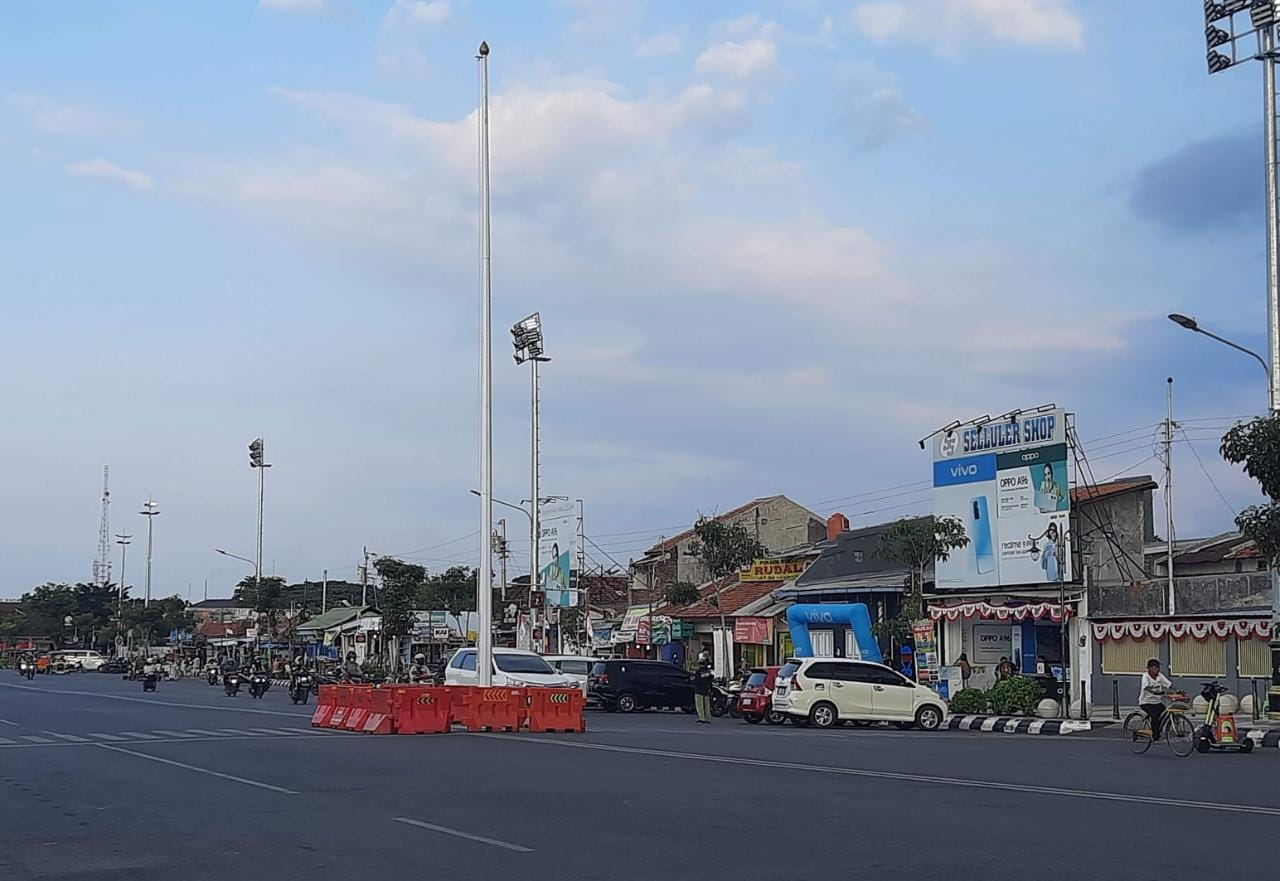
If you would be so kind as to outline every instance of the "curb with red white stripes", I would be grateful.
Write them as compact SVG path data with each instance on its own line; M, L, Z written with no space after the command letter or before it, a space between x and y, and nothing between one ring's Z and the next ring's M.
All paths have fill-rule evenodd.
M982 715L958 715L949 718L947 727L951 730L1040 735L1062 735L1085 732L1098 728L1110 726L1112 722L1096 722L1091 720L1047 719L1024 717L990 716Z

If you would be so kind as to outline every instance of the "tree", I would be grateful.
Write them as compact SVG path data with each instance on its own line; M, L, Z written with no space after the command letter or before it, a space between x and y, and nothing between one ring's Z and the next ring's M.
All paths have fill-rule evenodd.
M477 580L476 571L464 566L454 566L439 575L430 576L427 580L424 600L427 607L432 610L445 610L456 618L464 611L475 611L477 598L476 591Z
M738 523L727 523L723 519L701 516L694 524L695 540L689 551L699 558L705 569L715 582L714 593L708 600L718 609L721 639L726 639L727 629L725 614L721 601L722 583L726 577L737 572L756 559L765 555L766 550L746 528ZM732 659L726 657L726 664L732 664Z
M188 611L186 603L179 595L166 598L153 599L149 605L140 600L127 600L124 606L124 618L125 632L132 632L136 642L146 645L166 642L173 631L190 631L194 625L194 615Z
M668 585L665 594L665 600L667 604L678 606L689 605L699 600L700 594L698 588L690 582L684 581L677 581Z
M267 633L273 638L278 634L278 612L287 607L283 604L284 578L277 576L263 576L255 582L254 576L245 576L237 585L232 597L239 603L255 610L260 625L265 617Z
M923 582L926 568L938 561L947 561L951 552L968 545L969 539L962 523L955 517L938 518L931 515L923 517L907 517L899 519L889 526L881 536L874 552L877 557L907 566L910 572L905 584L907 590L899 614L895 619L878 622L873 629L878 635L901 641L910 631L911 623L923 617Z
M1273 568L1280 560L1280 414L1274 413L1268 416L1256 418L1246 423L1238 423L1223 436L1220 449L1221 454L1226 461L1243 467L1244 472L1258 482L1263 493L1269 499L1269 503L1250 506L1238 514L1234 521L1241 532L1255 543L1261 556Z
M426 570L423 566L409 563L390 557L379 557L374 560L374 567L380 577L382 585L378 605L382 618L382 630L389 655L389 668L393 673L397 666L399 656L400 640L411 633L416 622L415 611L421 608L425 595Z

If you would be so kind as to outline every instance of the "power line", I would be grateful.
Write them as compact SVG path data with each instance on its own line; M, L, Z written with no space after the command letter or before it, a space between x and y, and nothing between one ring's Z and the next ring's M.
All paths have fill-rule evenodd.
M1213 478L1208 471L1198 454L1193 443L1186 439L1187 445L1191 450L1196 461L1215 492L1234 517L1238 515L1238 511L1232 506L1220 489ZM1184 437L1185 440L1185 431L1183 431Z

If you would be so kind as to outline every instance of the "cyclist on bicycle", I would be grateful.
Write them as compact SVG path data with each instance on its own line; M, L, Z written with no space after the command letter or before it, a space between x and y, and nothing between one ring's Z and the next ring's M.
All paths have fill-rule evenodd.
M1140 691L1138 701L1139 707L1149 716L1153 740L1160 737L1160 723L1165 710L1165 698L1172 693L1173 684L1161 671L1161 662L1155 658L1148 660L1146 672L1140 676Z

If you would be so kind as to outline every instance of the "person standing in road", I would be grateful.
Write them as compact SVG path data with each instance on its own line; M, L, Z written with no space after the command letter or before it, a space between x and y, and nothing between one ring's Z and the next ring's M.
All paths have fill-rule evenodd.
M693 685L695 704L698 717L697 723L710 724L710 698L712 685L714 677L711 667L710 661L704 658L700 660L693 676Z

